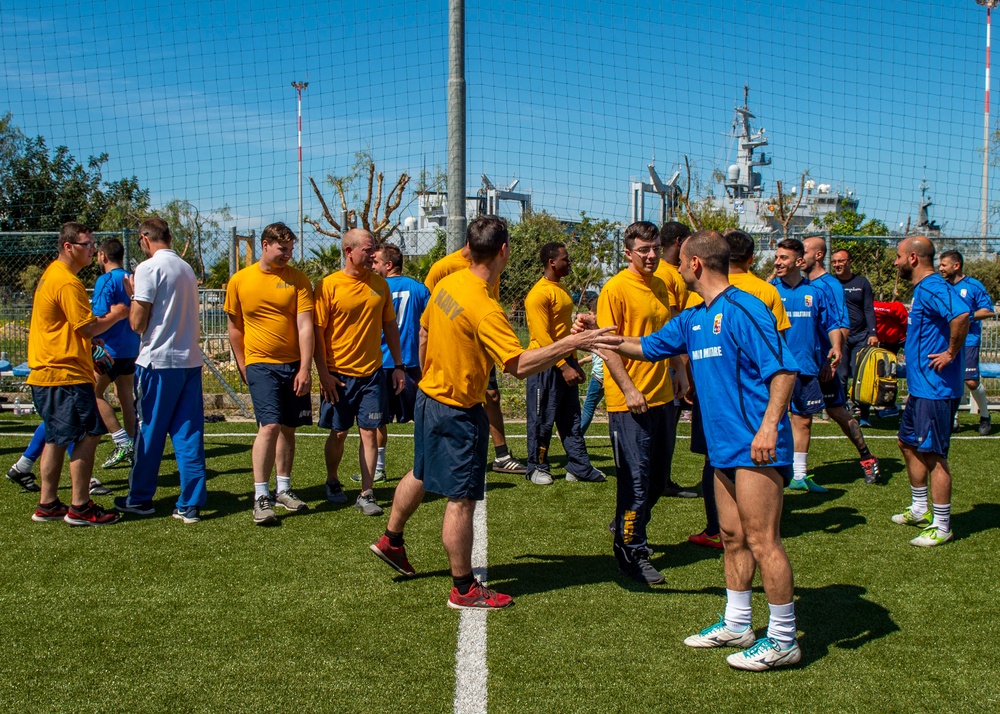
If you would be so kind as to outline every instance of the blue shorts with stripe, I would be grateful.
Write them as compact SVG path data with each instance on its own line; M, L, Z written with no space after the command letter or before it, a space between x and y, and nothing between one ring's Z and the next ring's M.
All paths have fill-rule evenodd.
M790 404L791 413L800 416L810 416L821 412L824 408L824 395L818 377L799 374L796 378ZM839 381L836 377L832 381Z
M951 426L959 404L959 399L932 400L909 395L901 418L898 436L900 442L915 449L919 452L937 454L946 458L950 446Z
M479 404L467 409L441 403L418 389L415 404L414 425L414 477L421 482L426 491L455 499L483 500L485 493L486 470L489 439L489 424L484 406Z

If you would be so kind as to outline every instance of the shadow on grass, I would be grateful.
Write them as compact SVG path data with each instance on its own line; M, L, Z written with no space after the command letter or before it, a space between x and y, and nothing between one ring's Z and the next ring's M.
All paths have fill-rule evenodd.
M781 526L781 538L794 538L811 532L822 531L829 533L839 533L857 526L866 524L868 519L853 507L834 506L819 512L798 512L795 508L810 508L816 505L816 501L804 502L809 495L804 494L793 499L785 498L785 510L782 517ZM819 498L829 494L814 494Z
M816 483L826 486L833 484L859 484L864 486L864 474L857 459L847 459L831 462L827 462L814 468L813 473ZM879 456L880 484L884 485L889 483L896 476L906 476L905 466L900 458Z
M899 627L892 619L888 609L864 597L867 591L864 587L850 584L831 584L816 588L796 588L796 614L799 628L803 634L800 640L803 656L799 666L804 667L826 656L831 647L855 651L868 643L899 631Z
M954 534L953 541L959 541L988 530L1000 528L1000 504L991 503L974 504L971 510L960 513L956 513L951 516L951 527Z

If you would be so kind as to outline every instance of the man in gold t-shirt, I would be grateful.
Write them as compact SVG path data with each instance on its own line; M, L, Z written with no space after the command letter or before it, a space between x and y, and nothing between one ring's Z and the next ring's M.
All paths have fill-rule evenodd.
M73 525L99 526L117 522L121 517L92 502L89 492L96 446L106 429L100 417L95 392L95 363L92 351L92 339L129 315L125 304L115 304L107 314L97 319L93 314L87 292L76 274L92 262L95 254L95 243L91 228L79 223L67 222L61 228L58 239L58 256L46 269L40 279L33 300L28 346L28 362L31 372L26 382L31 386L34 405L45 426L45 445L40 462L40 502L31 518L38 522L62 520ZM74 444L70 460L72 495L69 507L60 502L57 493L66 449Z
M603 482L605 475L592 466L581 431L581 414L578 387L585 377L574 354L570 355L549 369L527 378L527 410L528 472L525 477L534 484L547 485L553 481L547 456L554 426L556 427L567 456L566 481ZM569 335L572 327L574 303L571 296L560 281L569 274L571 264L565 244L551 241L540 248L540 258L545 273L527 294L524 303L531 348L546 346Z
M645 534L651 510L671 482L670 475L676 432L676 410L673 403L674 393L668 361L650 362L623 359L613 352L605 352L605 368L611 379L605 379L607 409L617 472L616 516L612 528L614 532L614 552L621 572L640 583L661 584L665 579L650 562L651 551ZM674 296L654 273L660 260L660 238L656 225L641 220L628 226L624 234L625 254L629 266L606 282L598 298L597 323L600 327L616 326L618 335L636 337L649 335L664 326L677 306ZM682 391L686 391L686 370L676 357L671 361Z
M685 239L691 235L691 230L686 224L676 221L670 221L663 224L659 230L660 243L662 252L659 263L654 273L659 278L663 280L674 299L677 306L671 316L675 316L685 309L689 296L689 291L679 271L680 257L680 249Z
M287 265L293 254L296 237L289 227L280 222L267 225L261 235L262 254L260 260L233 275L227 286L224 309L227 314L229 337L239 370L248 385L258 427L252 453L254 488L253 520L258 525L271 525L278 522L273 508L278 505L290 512L306 511L309 507L291 491L291 473L295 450L295 433L298 426L312 425L311 371L314 342L312 286L307 275ZM272 496L268 486L271 472L276 466L276 493Z
M328 276L316 287L314 300L315 344L314 354L322 393L319 426L331 430L325 449L327 474L326 495L329 502L340 505L347 502L338 474L348 432L357 420L361 438L361 490L354 507L367 516L379 516L383 513L374 496L373 483L377 457L377 432L382 420L382 394L383 384L381 344L383 333L395 367L392 373L392 387L397 394L405 387L405 376L400 349L400 337L390 290L386 280L371 269L376 246L374 236L364 229L351 229L343 236L344 269Z
M491 465L491 470L500 473L526 474L527 469L526 465L514 457L510 452L506 442L504 419L500 404L500 395L495 366L490 370L485 407L489 422L490 431L495 453L495 458ZM469 247L467 243L459 250L448 254L433 264L424 281L427 288L432 291L441 279L453 273L470 267L472 261ZM493 298L499 303L499 281L491 285L490 291Z
M621 340L605 331L581 332L540 348L524 350L491 290L511 255L506 221L493 215L473 219L467 231L472 266L447 276L434 287L430 303L420 319L424 374L419 384L415 410L414 469L397 484L386 533L370 548L376 555L404 575L411 576L415 573L407 558L402 529L423 498L425 490L447 497L442 534L454 583L447 606L458 609L498 609L514 603L510 596L487 589L474 577L472 566L473 524L476 502L484 499L489 427L484 407L490 366L496 364L519 379L551 367L575 350L617 346Z

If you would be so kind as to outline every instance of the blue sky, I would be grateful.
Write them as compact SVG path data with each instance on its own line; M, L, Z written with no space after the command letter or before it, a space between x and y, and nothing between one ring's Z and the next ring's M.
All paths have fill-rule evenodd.
M791 185L805 169L818 182L851 189L861 199L861 211L895 226L914 215L925 165L936 217L950 235L979 233L985 11L971 0L926 3L849 0L827 2L720 0L506 1L467 0L468 191L475 192L483 171L502 184L517 176L537 207L568 218L583 210L593 216L627 220L629 179L643 176L652 155L664 177L688 155L703 181L735 158L726 135L744 84L749 82L751 106L770 136L773 165L763 173L769 191L778 178ZM305 174L317 178L345 172L357 150L369 147L388 177L446 164L447 2L443 0L344 2L181 1L56 3L46 0L6 0L0 29L0 112L11 111L24 132L67 146L79 158L108 151L107 179L135 175L152 190L154 205L185 197L204 211L227 203L242 233L277 219L296 224L295 96L291 81L305 79ZM317 217L319 209L306 184L306 213Z

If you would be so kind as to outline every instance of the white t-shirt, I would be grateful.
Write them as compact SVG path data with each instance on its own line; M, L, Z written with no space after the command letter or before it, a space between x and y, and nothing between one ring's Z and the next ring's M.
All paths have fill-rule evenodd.
M139 264L135 271L135 287L133 300L151 304L151 310L146 330L142 333L139 354L135 363L142 367L160 369L202 367L203 361L200 345L199 301L197 280L192 268L171 249L159 249L147 260Z

